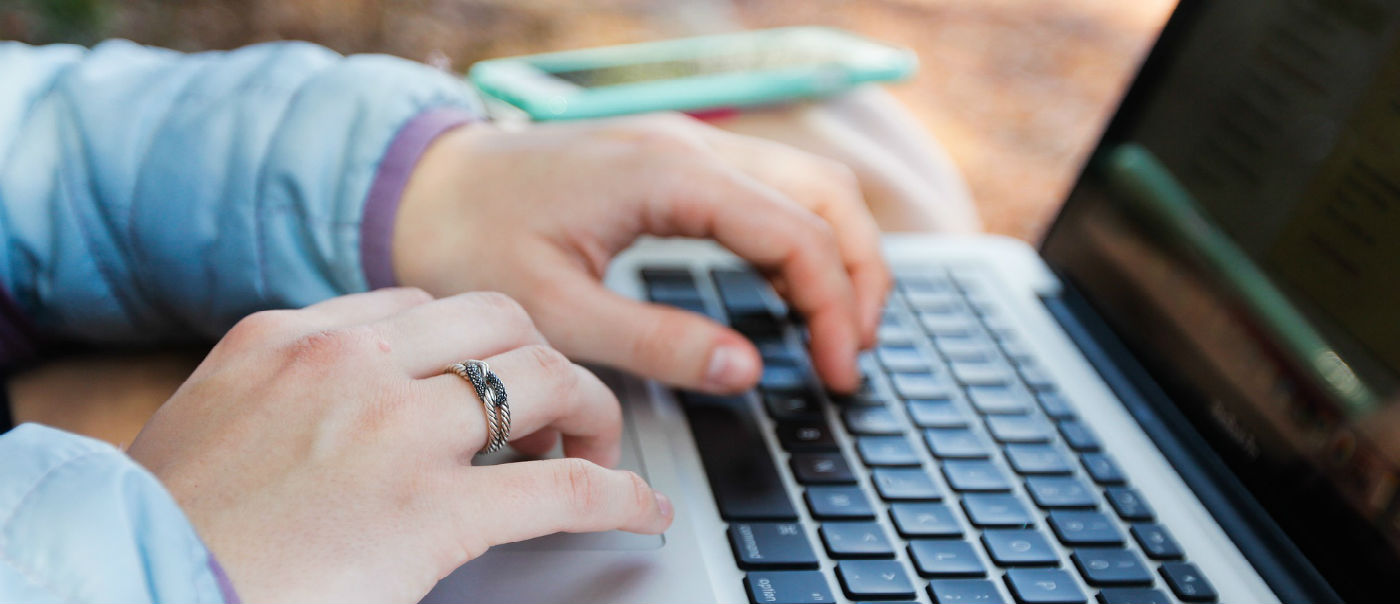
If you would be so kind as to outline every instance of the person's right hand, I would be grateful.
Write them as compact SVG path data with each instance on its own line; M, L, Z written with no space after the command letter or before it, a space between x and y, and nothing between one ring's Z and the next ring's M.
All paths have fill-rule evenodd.
M465 294L435 301L420 290L394 289L333 299L302 310L255 313L234 327L142 431L128 451L168 488L224 568L244 601L417 601L443 576L493 545L552 533L612 530L659 533L671 523L671 504L634 473L604 469L619 457L620 409L613 395L597 378L548 346L520 305L501 294ZM442 372L447 365L469 359L485 360L506 386L513 419L512 443L533 433L562 434L565 454L576 458L471 467L472 455L483 447L488 433L481 402L468 381Z

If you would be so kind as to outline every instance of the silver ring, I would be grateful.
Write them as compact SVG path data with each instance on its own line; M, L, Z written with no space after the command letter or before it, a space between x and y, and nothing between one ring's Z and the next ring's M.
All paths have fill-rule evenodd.
M505 388L498 376L490 370L489 364L479 360L468 360L450 365L443 372L456 374L471 383L483 405L489 431L487 443L478 454L491 454L504 447L509 438L511 423L510 411Z

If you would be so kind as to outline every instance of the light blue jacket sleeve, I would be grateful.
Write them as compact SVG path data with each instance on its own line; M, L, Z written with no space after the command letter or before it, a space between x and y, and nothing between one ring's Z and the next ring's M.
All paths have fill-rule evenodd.
M33 424L25 424L0 437L0 463L5 464L0 488L0 602L217 602L225 600L210 555L178 506L152 475L108 444Z
M437 110L477 111L475 98L463 80L420 64L376 54L344 57L312 44L282 43L190 55L113 40L90 49L65 46L36 47L0 42L0 284L9 295L0 340L72 340L107 343L137 343L218 336L244 315L260 309L303 306L332 296L368 289L364 249L387 250L384 241L364 241L366 203L386 152L403 129L421 115ZM370 234L390 232L384 224L369 225ZM380 212L391 225L393 212Z
M234 51L189 55L112 41L90 49L68 46L36 47L0 42L0 365L33 354L49 342L145 343L217 336L250 311L301 306L333 296L393 283L389 246L397 198L415 161L434 136L478 115L473 95L461 80L419 64L383 56L343 57L311 44L285 43L254 46ZM0 437L0 601L220 601L233 593L219 590L221 571L169 494L156 479L118 451L94 441L36 426L22 426Z

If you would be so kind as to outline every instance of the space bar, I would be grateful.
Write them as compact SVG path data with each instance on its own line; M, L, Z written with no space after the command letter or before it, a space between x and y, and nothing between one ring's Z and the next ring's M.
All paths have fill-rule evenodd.
M726 520L797 520L797 515L758 424L747 401L739 397L721 397L682 392L681 397L708 478L722 517Z

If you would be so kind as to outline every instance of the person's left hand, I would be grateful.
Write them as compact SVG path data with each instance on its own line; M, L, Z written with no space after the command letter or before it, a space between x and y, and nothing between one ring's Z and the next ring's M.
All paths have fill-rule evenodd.
M872 345L891 277L879 248L879 234L850 170L841 164L771 142L724 132L682 116L665 114L585 122L540 124L515 133L481 125L450 131L434 143L421 159L403 195L394 234L393 263L399 282L438 294L492 290L508 293L524 305L548 339L572 359L616 366L675 385L715 392L730 392L753 386L760 374L758 351L741 335L693 313L625 299L606 290L600 281L611 258L643 234L713 238L767 273L779 292L808 319L815 369L828 386L839 391L852 391L860 382L855 360L858 348Z

